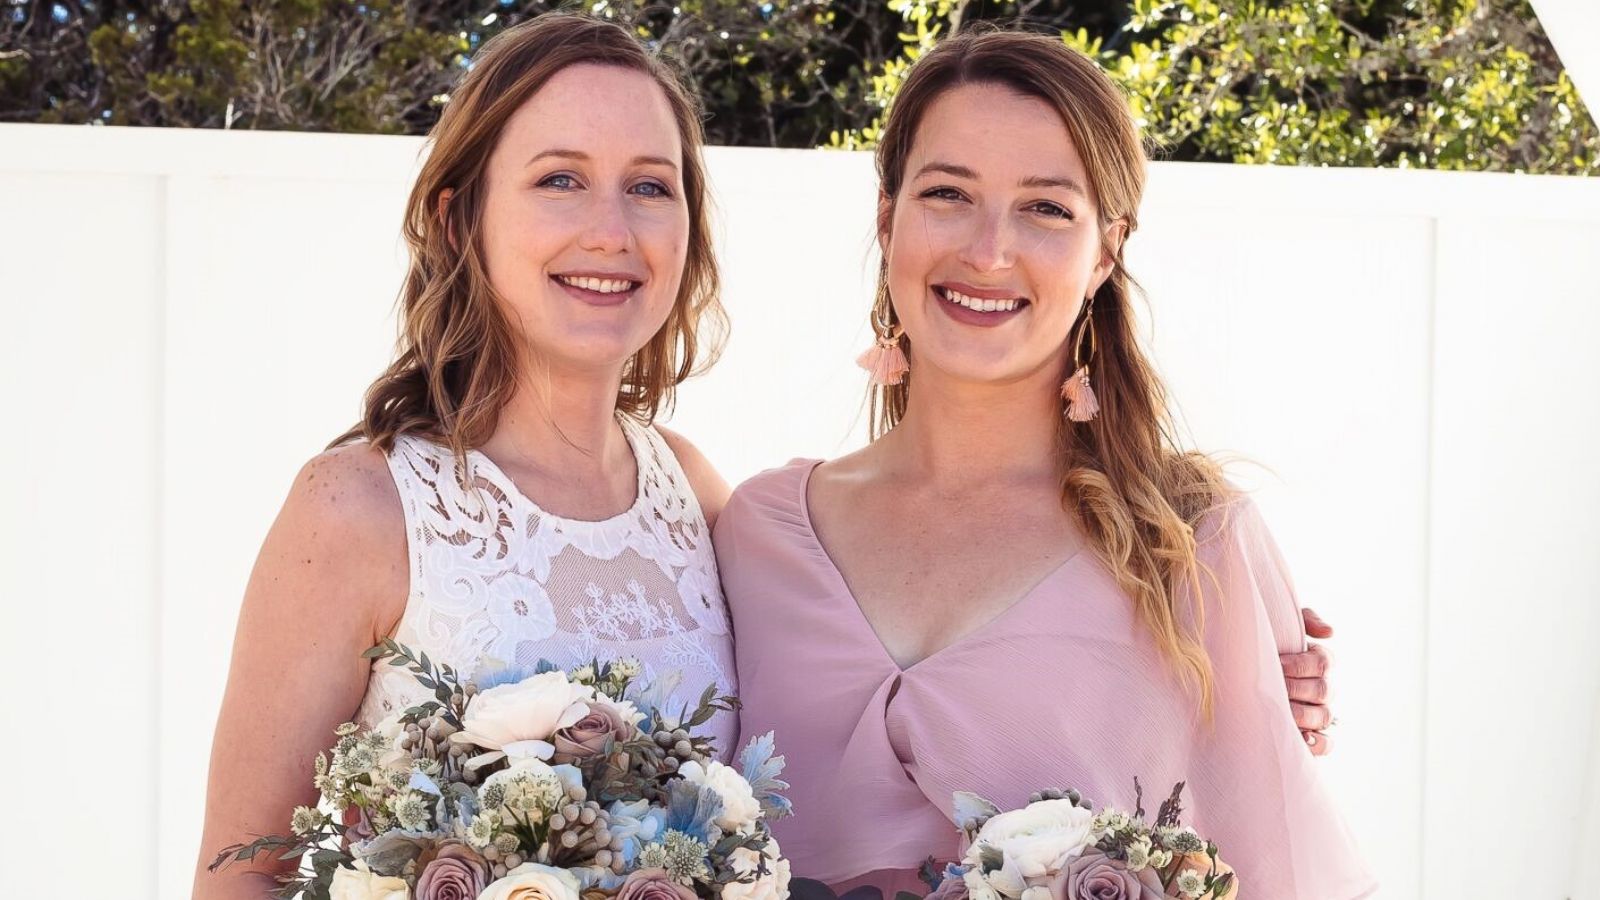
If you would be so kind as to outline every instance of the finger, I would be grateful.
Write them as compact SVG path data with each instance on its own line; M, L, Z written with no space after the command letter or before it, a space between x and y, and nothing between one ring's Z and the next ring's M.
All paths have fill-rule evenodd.
M1287 678L1321 678L1326 675L1331 661L1327 652L1320 644L1312 644L1304 653L1280 654L1280 661Z
M1328 755L1331 751L1331 746L1327 735L1319 732L1303 732L1303 737L1312 755L1319 757Z
M1298 728L1303 732L1320 732L1327 728L1331 722L1331 713L1328 707L1319 705L1302 703L1291 703L1293 717Z
M1303 622L1307 636L1318 639L1326 639L1332 637L1334 632L1332 627L1313 610L1308 607L1301 609Z
M1297 703L1323 706L1327 704L1329 697L1329 684L1327 680L1322 678L1287 678L1286 682L1289 698Z

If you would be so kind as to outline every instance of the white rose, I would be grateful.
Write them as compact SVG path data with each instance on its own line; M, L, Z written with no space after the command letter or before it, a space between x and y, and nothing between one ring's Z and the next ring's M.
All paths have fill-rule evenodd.
M547 759L555 751L550 739L556 731L574 724L588 713L588 701L594 697L594 688L571 682L565 672L553 671L534 676L519 683L499 685L478 693L469 704L463 718L463 730L450 736L453 742L470 744L492 752L474 758L475 765L482 765L509 756Z
M722 800L723 810L716 823L724 832L731 833L743 832L754 825L760 814L760 804L755 798L751 786L738 771L717 761L711 761L704 766L697 762L692 761L682 765L678 773L691 783L713 789Z
M963 880L967 887L970 900L998 900L999 895L990 885L978 869L974 868L965 873Z
M354 863L355 869L339 867L335 870L329 889L330 900L409 900L409 888L402 878L381 876L372 872L366 863L358 860Z
M1015 873L1024 879L1052 876L1087 847L1091 838L1094 813L1076 805L1067 799L1038 801L1022 809L1000 814L989 819L979 831L967 862L977 863L976 850L980 843L995 847L1003 854L1007 869L1015 868Z
M579 900L580 885L577 879L568 871L534 863L524 863L489 885L478 896L477 900Z
M380 753L377 765L381 768L390 768L403 761L409 766L412 757L410 752L401 748L399 742L405 731L400 719L400 714L394 714L377 723L371 730L384 738L386 749Z
M762 856L766 857L768 874L751 883L732 882L725 885L722 890L722 900L788 900L791 869L788 859L779 859L779 848L776 840L770 840L762 852L741 847L731 854L729 860L731 868L740 876L750 875L757 871Z

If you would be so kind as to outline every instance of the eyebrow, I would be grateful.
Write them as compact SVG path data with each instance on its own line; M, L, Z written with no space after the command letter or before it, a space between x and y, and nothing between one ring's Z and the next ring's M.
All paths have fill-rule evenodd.
M578 161L587 161L591 159L590 155L581 151L561 148L556 148L543 151L530 158L525 165L530 166L546 158L568 159ZM678 167L675 162L665 157L644 155L636 157L630 163L634 165L655 165L667 167L676 171Z
M1088 200L1088 192L1076 181L1070 177L1060 176L1053 177L1039 176L1032 176L1022 180L1019 186L1033 188L1060 188L1077 194Z
M1059 188L1078 194L1087 200L1089 194L1075 179L1063 176L1029 176L1019 181L1019 186L1027 188ZM969 180L977 180L977 172L967 167L950 163L932 162L922 167L913 178L918 178L931 173L940 173Z

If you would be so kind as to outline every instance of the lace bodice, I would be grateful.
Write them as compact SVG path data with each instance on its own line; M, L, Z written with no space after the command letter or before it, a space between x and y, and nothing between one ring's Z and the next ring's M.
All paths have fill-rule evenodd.
M657 430L618 416L639 468L637 496L630 510L604 521L579 521L548 514L527 496L482 452L468 451L464 477L459 477L449 448L416 436L401 436L387 459L405 511L411 591L394 639L456 668L466 680L487 663L531 666L543 658L565 668L627 656L639 659L647 678L675 671L684 676L675 698L691 706L711 683L723 694L735 693L731 636L710 538L701 509L675 456ZM382 662L375 666L356 720L368 726L429 696L407 673ZM724 755L730 752L737 725L732 716L720 712L708 726Z

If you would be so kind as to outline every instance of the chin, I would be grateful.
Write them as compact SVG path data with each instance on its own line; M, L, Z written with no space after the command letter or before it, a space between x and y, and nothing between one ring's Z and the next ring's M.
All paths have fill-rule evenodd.
M537 352L553 362L559 361L570 368L619 369L648 342L648 337L636 338L630 336L604 335L581 331L562 335L546 336L534 342Z

